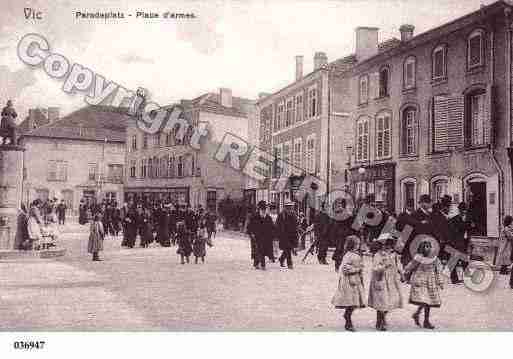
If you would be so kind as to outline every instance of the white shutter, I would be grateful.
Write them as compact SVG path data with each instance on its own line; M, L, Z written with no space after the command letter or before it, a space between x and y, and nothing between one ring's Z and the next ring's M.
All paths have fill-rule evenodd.
M369 77L369 96L372 100L373 99L379 98L379 72L374 72L376 73L371 73Z
M459 148L464 146L464 96L456 96L448 99L448 111L447 134L447 146Z
M494 114L493 107L493 92L494 88L492 85L488 85L487 88L484 107L484 140L485 144L492 144L493 140L493 112Z
M433 130L434 142L434 152L444 151L447 150L448 140L448 132L447 130L449 114L449 97L437 96L434 99L434 126Z

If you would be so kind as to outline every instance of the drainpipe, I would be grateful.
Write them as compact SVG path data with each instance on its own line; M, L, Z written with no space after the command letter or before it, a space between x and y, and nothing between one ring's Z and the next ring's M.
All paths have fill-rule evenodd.
M496 148L495 137L496 132L495 117L491 110L490 112L491 120L491 130L493 131L490 137L491 141L489 149L490 156L493 164L497 168L498 178L499 193L498 200L499 212L498 229L500 234L502 223L501 219L504 214L504 173L496 157L495 148ZM494 36L495 32L493 30L490 34L490 91L493 90L495 82L495 49ZM508 99L507 104L508 112L507 121L508 125L507 138L507 142L509 147L511 132L511 127L510 109L511 91L508 89ZM510 68L511 60L509 43L510 45L510 36L509 25L506 26L507 46L507 63L509 63L508 68ZM507 25L509 22L509 13L505 12ZM510 89L510 75L507 75L508 83L507 88ZM490 106L493 101L492 92L489 95L491 99ZM511 163L512 157L510 157L510 168L512 168L512 175L513 173L513 167L511 167ZM508 155L513 154L508 147Z

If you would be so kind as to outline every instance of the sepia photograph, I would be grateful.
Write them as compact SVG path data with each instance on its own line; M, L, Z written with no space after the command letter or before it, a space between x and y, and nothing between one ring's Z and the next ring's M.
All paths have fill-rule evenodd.
M199 343L214 333L229 342L238 342L237 335L253 334L238 345L273 352L273 346L294 347L294 356L333 355L332 351L316 354L314 336L346 343L360 337L360 347L374 340L396 340L398 333L433 339L430 334L510 332L513 325L513 1L505 0L352 0L243 0L27 1L3 0L0 7L0 350L42 353L66 341L62 335L81 334L74 340L102 352L101 338L136 346L149 337L163 343L170 334L189 333L190 344L206 351ZM281 343L275 335L294 335ZM366 332L366 339L351 333ZM274 344L265 344L270 333Z

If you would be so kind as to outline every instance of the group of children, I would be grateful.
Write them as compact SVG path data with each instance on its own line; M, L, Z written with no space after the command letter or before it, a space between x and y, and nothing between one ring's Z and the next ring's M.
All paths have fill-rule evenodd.
M386 235L380 237L373 243L375 252L373 256L368 296L368 302L364 292L363 274L364 262L359 250L360 240L356 235L347 236L345 247L345 251L340 268L338 287L332 300L332 304L338 309L344 309L345 329L353 332L352 314L355 309L368 306L376 310L376 329L380 331L387 331L386 315L391 311L403 307L403 299L401 291L401 282L409 282L411 286L409 303L419 306L417 310L412 316L415 324L420 327L420 315L424 310L424 319L422 327L429 329L435 328L430 321L430 308L441 306L440 291L443 287L441 275L441 262L436 256L432 256L432 249L429 240L420 243L417 253L411 261L403 268L398 255L395 250L396 241L393 237Z
M192 233L187 230L185 223L181 221L177 223L176 241L178 246L177 252L180 256L181 260L181 264L189 263L191 254L193 254L195 258L195 262L197 265L200 258L203 264L205 262L206 250L206 246L212 247L211 236L208 235L205 221L201 220L200 219L196 233Z

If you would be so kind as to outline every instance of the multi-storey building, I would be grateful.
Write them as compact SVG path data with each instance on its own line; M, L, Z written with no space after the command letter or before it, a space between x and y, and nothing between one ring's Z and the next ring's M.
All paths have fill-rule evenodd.
M407 205L416 206L420 194L430 194L435 201L445 194L452 195L454 205L465 200L472 208L474 219L478 221L478 235L498 236L501 218L512 211L512 189L511 154L512 132L511 83L512 75L511 32L512 18L510 5L502 0L455 20L414 37L414 26L404 25L400 27L401 39L399 44L383 52L378 51L377 40L372 43L373 55L352 68L353 106L351 117L355 126L353 156L351 162L351 177L353 190L358 198L370 193L393 210L400 211ZM368 29L376 40L378 29Z
M81 197L98 199L107 198L119 201L123 200L123 168L125 153L125 131L129 118L119 109L102 106L89 106L78 110L60 119L51 119L45 124L23 133L20 138L21 144L25 147L24 160L23 201L27 203L37 198L44 200L48 198L65 199L69 210L77 211Z
M303 56L296 56L296 78L294 82L270 95L263 96L258 100L259 122L259 148L273 153L276 159L281 159L293 165L289 173L289 186L283 191L274 191L276 181L284 169L275 166L270 176L268 200L280 205L286 200L292 198L295 187L299 185L306 174L311 174L326 182L328 192L345 189L348 183L347 167L353 142L353 123L350 112L352 108L352 97L349 93L353 92L350 69L373 54L369 49L369 43L376 33L366 28L358 28L356 32L356 44L355 53L329 63L326 54L322 52L315 53L313 71L303 76ZM376 36L376 50L381 52L395 45L398 41L387 41L378 45ZM298 205L301 210L308 211L306 199Z
M178 126L171 132L167 133L163 131L150 135L139 130L134 122L127 130L126 182L125 199L151 200L157 199L175 202L185 202L195 206L201 205L216 210L218 201L226 196L236 199L243 199L244 180L242 173L236 172L228 166L215 160L215 153L225 134L229 133L245 139L248 137L248 119L254 108L254 101L232 96L231 90L222 88L219 93L208 93L192 100L183 100L181 104L185 111L184 116L191 130L195 127L208 127L209 136L203 142L200 150L193 149L189 144L190 136L193 132L188 131L184 139L177 138Z

